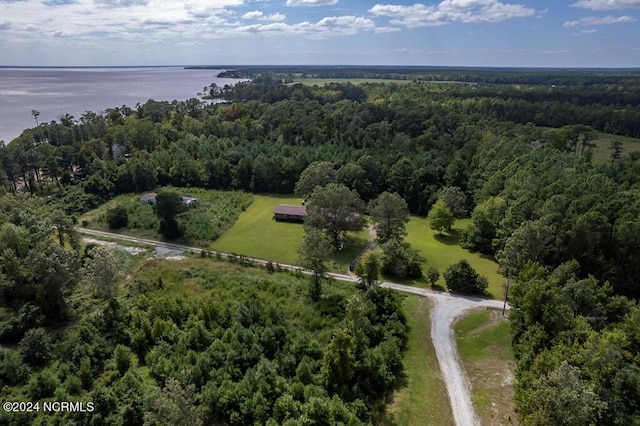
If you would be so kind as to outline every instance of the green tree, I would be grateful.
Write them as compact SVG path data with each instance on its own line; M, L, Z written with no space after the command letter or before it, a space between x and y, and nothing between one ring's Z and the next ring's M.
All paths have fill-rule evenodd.
M319 300L322 293L322 280L325 276L328 269L325 263L334 247L331 244L319 229L308 228L301 244L298 249L298 253L300 258L301 264L305 267L313 271L309 293L311 298L315 301Z
M365 290L371 288L377 284L382 266L381 261L381 254L377 251L367 251L357 262L353 271L360 279L360 287Z
M159 219L159 232L167 238L177 238L183 235L183 231L177 221L178 215L183 212L185 208L181 196L175 192L167 190L160 190L157 194L156 198L155 209L156 215Z
M610 144L610 148L612 152L610 156L611 160L611 165L612 167L615 161L619 161L621 158L623 142L619 140L613 139Z
M516 277L529 261L543 264L544 259L547 254L549 249L549 245L553 238L553 233L552 228L539 221L526 221L507 239L504 248L497 253L496 257L502 274L510 278Z
M106 215L107 224L110 229L119 229L128 226L128 213L126 208L122 206L117 206L107 210Z
M301 173L300 177L295 186L295 192L297 196L306 199L310 197L316 188L325 186L330 183L335 182L335 171L332 164L326 161L317 161L312 163Z
M52 350L51 341L48 334L44 328L38 327L27 331L19 344L19 351L23 358L29 365L36 366L41 366L47 363L52 357L51 348Z
M382 244L391 239L395 239L402 240L406 234L405 228L410 217L407 202L398 195L394 193L384 192L375 201L371 210L371 217L376 225L377 238Z
M452 292L456 292L468 294L484 294L488 286L488 283L485 277L480 276L466 260L463 259L458 262L449 266L443 274L448 290Z
M112 251L102 246L95 246L88 251L84 269L86 278L89 283L97 294L105 300L110 300L114 298L117 292L117 285L119 281L123 276L122 271L114 254Z
M466 196L460 188L456 187L449 186L444 188L439 195L439 200L442 200L451 212L456 218L462 218L467 215L466 202Z
M350 190L345 186L340 184L331 183L323 187L318 187L313 193L308 201L307 214L305 221L305 227L310 227L322 230L327 234L336 248L340 246L340 236L349 231L358 231L362 229L364 225L364 220L362 213L364 209L364 205L356 191Z
M455 220L454 216L446 205L442 200L438 200L431 209L429 213L427 218L429 222L430 227L434 230L441 234L444 231L449 231L451 228Z
M436 283L440 277L440 273L438 269L434 266L432 266L428 268L427 273L427 277L432 287L435 286Z

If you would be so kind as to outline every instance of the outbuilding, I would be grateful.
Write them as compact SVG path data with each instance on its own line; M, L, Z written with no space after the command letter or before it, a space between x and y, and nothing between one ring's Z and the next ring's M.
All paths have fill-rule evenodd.
M276 206L274 210L274 219L278 221L291 221L300 222L304 221L306 214L306 205L291 205L281 204Z

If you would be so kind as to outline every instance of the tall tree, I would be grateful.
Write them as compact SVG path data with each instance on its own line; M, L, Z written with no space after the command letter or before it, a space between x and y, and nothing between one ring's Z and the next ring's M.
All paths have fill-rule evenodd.
M395 239L402 240L406 233L405 227L410 217L407 202L398 195L394 193L384 192L374 202L371 212L371 217L376 225L376 231L378 240L382 243L384 243L391 239Z
M305 227L310 227L322 230L327 234L336 248L340 246L340 239L341 235L349 231L358 231L362 229L364 225L364 218L361 216L364 209L364 204L358 195L356 191L350 190L345 185L331 183L326 186L317 188L311 196L308 202L307 215L305 219Z
M159 219L159 232L167 238L177 238L183 235L183 231L178 224L177 219L178 215L184 211L184 204L180 195L175 192L167 190L162 190L157 193L155 207L156 214Z
M360 287L365 290L374 287L378 282L378 280L382 266L380 251L367 251L358 261L355 266L354 272L360 279Z
M313 193L316 188L325 186L330 183L335 181L335 171L332 164L326 161L317 161L310 164L301 174L299 179L296 184L295 189L296 196L307 199Z
M109 300L115 298L118 282L122 277L122 271L113 252L102 246L95 246L89 250L84 268L87 280L94 289L97 294L104 299Z
M301 244L298 248L298 252L302 266L312 270L311 282L309 294L313 301L318 301L322 293L322 280L325 276L328 269L325 263L333 249L333 247L330 242L320 230L313 228L308 228Z

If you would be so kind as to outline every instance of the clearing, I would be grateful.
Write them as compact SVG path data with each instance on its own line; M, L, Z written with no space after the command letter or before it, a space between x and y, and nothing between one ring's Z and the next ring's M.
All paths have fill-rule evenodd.
M483 425L507 425L514 424L515 414L514 391L513 385L515 380L514 376L515 364L511 347L511 333L509 324L499 311L477 310L469 313L458 321L454 326L458 349L464 368L471 383L473 404L477 415Z
M239 217L233 226L215 242L211 245L213 249L228 253L233 253L280 263L291 264L297 264L299 256L297 250L304 237L304 229L302 223L274 221L273 216L273 210L279 204L289 204L298 205L303 201L293 195L284 195L280 194L272 195L254 195L254 201ZM337 271L346 270L348 265L366 246L369 231L366 228L358 234L351 233L345 244L344 250L340 252L334 252L330 257L328 266L331 271Z
M437 284L443 288L447 287L442 274L448 266L465 258L477 272L487 278L489 284L488 291L490 298L502 298L504 294L502 286L506 279L498 273L498 264L488 257L477 254L463 248L459 244L461 233L470 223L470 219L457 220L449 233L439 234L431 229L426 218L412 216L406 228L408 233L406 240L416 248L425 259L422 266L423 273L426 274L428 267L435 266L440 271L441 276ZM424 277L420 280L412 283L419 286L429 285Z

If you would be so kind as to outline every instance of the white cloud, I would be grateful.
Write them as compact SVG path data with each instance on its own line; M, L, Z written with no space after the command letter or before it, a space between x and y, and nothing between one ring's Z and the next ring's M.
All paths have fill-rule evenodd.
M280 13L276 13L268 15L264 15L264 13L260 11L252 11L244 14L241 18L249 20L254 19L265 21L278 22L286 20L286 15Z
M258 33L268 35L294 34L306 36L312 38L326 38L338 36L352 35L364 31L377 31L374 21L366 18L354 16L338 16L336 17L326 17L314 23L307 22L307 21L295 24L277 23L248 25L235 28L230 31L235 34L254 34Z
M602 25L611 24L626 23L635 22L638 20L630 16L621 16L617 17L611 16L607 16L603 17L588 17L582 18L578 20L572 21L568 21L563 24L564 27L572 27L580 25L584 25L588 26L595 25Z
M250 11L252 12L248 12L243 15L242 16L243 19L257 19L262 17L263 16L263 12L259 11Z
M587 9L596 10L606 10L621 9L636 8L640 8L640 0L580 0L570 6Z
M411 6L384 4L377 4L368 11L376 16L383 16L392 18L390 23L410 27L415 27L443 25L455 22L470 23L493 22L500 22L508 19L532 16L537 13L535 9L525 7L524 5L503 3L497 0L444 0L433 6L417 3Z
M317 6L334 5L338 3L338 0L287 0L287 6Z
M260 18L260 20L269 21L283 21L286 19L286 15L279 13L275 13L273 14L267 15Z

